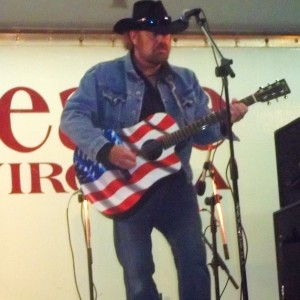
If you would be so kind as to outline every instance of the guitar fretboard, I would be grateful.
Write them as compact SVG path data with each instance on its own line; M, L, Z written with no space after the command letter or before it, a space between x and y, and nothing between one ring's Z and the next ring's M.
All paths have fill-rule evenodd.
M196 133L208 126L216 123L222 120L226 117L226 109L222 109L222 110L212 113L188 125L173 133L164 135L161 139L162 144L164 149L166 149L187 139ZM239 101L239 102L243 103L248 106L249 106L257 101L254 95L251 95Z

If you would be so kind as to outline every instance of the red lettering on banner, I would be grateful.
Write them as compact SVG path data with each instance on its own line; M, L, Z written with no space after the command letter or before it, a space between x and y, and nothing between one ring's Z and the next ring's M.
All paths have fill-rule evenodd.
M27 194L43 194L42 185L42 181L45 180L49 181L53 188L56 193L65 193L67 192L64 187L64 183L73 190L78 190L78 184L76 180L76 176L74 166L72 165L66 170L65 175L65 182L61 181L57 178L59 175L63 175L64 171L62 167L58 163L30 163L25 165L29 167L30 176L24 175L26 178L26 183L30 177L31 181L31 190ZM10 167L11 179L11 190L9 194L25 194L22 188L22 176L21 169L24 164L20 163L11 163L7 165ZM46 175L41 175L41 168L46 166L51 168L50 174ZM0 168L6 164L0 163ZM0 186L3 188L3 185Z
M207 87L203 88L205 92L209 97L211 101L212 108L210 109L213 111L220 111L218 110L223 109L226 107L226 103L222 97L218 93L211 89ZM215 182L219 190L220 189L229 189L229 187L226 182L222 177L214 165L212 165L215 175ZM222 142L214 145L206 145L204 146L194 145L195 148L202 150L211 150L216 148L220 146Z
M47 104L43 98L39 94L33 90L29 88L23 87L17 87L10 90L3 95L0 102L0 117L2 125L5 130L0 130L0 137L5 144L12 149L21 152L31 152L36 150L42 146L47 140L51 130L51 126L48 127L48 130L44 139L40 144L34 147L27 147L19 143L14 136L12 129L11 114L14 113L48 113L49 111ZM23 91L27 93L30 97L32 105L32 109L11 109L11 106L14 95L19 91Z
M11 164L10 165L11 172L12 184L12 189L10 193L11 194L23 194L22 190L21 189L21 184L20 167L21 163L13 163Z
M30 163L31 175L31 184L32 188L30 193L42 193L41 183L41 179L48 179L51 183L57 193L62 193L66 192L62 184L58 179L54 178L56 176L60 175L62 172L62 167L59 165L55 163ZM40 166L43 165L47 165L51 166L52 170L51 174L47 176L41 176L40 173Z
M226 107L226 104L224 99L215 91L207 87L203 87L204 91L207 93L211 100L212 107L212 111L217 111Z
M21 182L20 169L21 163L13 163L8 165L10 165L10 166L12 182L11 183L12 189L10 193L11 194L23 194L21 187ZM1 163L0 162L0 167L1 167L5 164ZM3 188L3 185L2 186Z
M29 147L19 142L14 134L11 115L17 113L21 114L36 113L49 113L49 109L46 101L41 95L32 89L27 87L16 87L6 92L0 99L0 116L1 124L4 129L0 131L0 140L11 149L19 152L26 153L36 151L44 145L50 136L52 125L46 126L45 134L41 141L37 141L34 146ZM78 183L73 165L68 168L64 173L63 167L56 163L45 162L41 163L28 163L31 182L31 189L29 194L43 194L42 182L46 180L50 183L56 193L66 193L65 185L74 190L78 190ZM9 194L24 194L22 184L21 163L8 163L10 168L12 188ZM210 88L205 87L204 90L208 95L211 101L212 110L216 111L225 107L225 102L220 95ZM24 92L28 95L31 102L31 108L12 108L13 97L20 92ZM74 150L76 146L72 142L66 135L59 130L58 135L62 144L70 150ZM59 93L60 100L63 108L70 97L77 88L70 88ZM48 175L41 175L41 168L46 166L51 168ZM204 151L208 150L208 146L202 147L195 147ZM63 180L58 179L59 177L65 175ZM27 181L29 176L25 176ZM26 127L26 122L23 123Z
M70 187L74 190L78 190L78 185L76 179L76 175L74 166L72 164L71 168L70 166L66 173L66 182L68 183L69 187Z

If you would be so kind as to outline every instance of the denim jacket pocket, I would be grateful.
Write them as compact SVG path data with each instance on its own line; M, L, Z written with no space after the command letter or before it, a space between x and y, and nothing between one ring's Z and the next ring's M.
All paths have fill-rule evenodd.
M193 91L190 91L190 92L186 94L182 97L181 102L182 108L184 112L186 120L187 120L189 124L190 122L194 121L195 117L196 104L195 103L195 95Z
M102 96L103 94L103 99L104 107L101 109L104 111L100 111L100 115L104 114L104 116L101 120L106 120L105 123L105 127L112 128L121 128L123 123L122 117L122 113L126 99L126 95L120 93L116 93L108 89L103 91Z

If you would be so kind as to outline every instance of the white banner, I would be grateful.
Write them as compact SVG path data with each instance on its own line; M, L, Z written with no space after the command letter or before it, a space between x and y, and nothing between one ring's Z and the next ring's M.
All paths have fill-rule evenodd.
M67 215L68 213L77 280L82 299L88 299L88 277L84 235L81 223L80 205L76 195L72 196L77 187L72 167L73 151L69 142L59 131L59 120L64 105L86 70L98 62L115 58L125 53L124 48L94 45L80 46L55 43L25 43L11 42L0 45L0 117L1 123L0 140L0 233L1 239L0 254L0 299L26 300L41 299L78 299L73 273L72 257L68 238ZM274 131L299 117L299 93L298 74L300 67L300 54L297 48L243 48L234 47L221 49L225 57L233 60L232 68L236 74L235 78L229 78L230 97L241 99L254 93L259 88L284 77L292 91L287 100L272 101L271 106L259 103L249 107L249 112L244 119L232 128L241 141L234 143L239 175L239 191L242 222L248 239L248 254L246 267L250 299L278 299L277 275L273 223L273 213L279 209L279 202L274 137ZM100 298L104 300L125 299L122 272L114 252L111 221L91 207L91 232L94 282ZM220 78L216 78L214 56L208 47L173 47L170 63L190 68L196 72L200 82L208 91L213 103L215 94L221 94L222 83ZM176 274L169 248L158 233L153 236L156 267L155 279L164 299L177 300ZM226 189L220 191L230 258L226 263L236 281L240 284L239 258L236 233L235 210L230 192ZM228 142L224 142L217 151L214 164L222 177L226 181L226 168L229 158ZM191 162L196 180L200 173L206 156L206 149L194 149ZM239 292L229 283L222 299L239 299ZM208 178L206 194L198 199L201 207L209 210L204 203L204 198L211 195L211 184ZM210 215L203 210L202 215L204 229L209 225ZM226 274L220 269L221 289L226 285ZM223 258L222 241L219 237L219 252ZM210 230L206 230L206 237L210 239ZM208 263L212 257L208 247ZM214 290L214 281L212 275L212 294Z

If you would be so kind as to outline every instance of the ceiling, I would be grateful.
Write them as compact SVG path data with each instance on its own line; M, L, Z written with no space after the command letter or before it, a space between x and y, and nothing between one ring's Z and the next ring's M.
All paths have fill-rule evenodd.
M19 0L1 0L0 19L0 32L38 32L61 31L72 32L76 31L87 32L111 32L112 27L116 21L122 18L131 16L133 0ZM163 0L164 5L173 19L177 19L185 9L200 8L205 12L208 24L212 33L223 34L248 34L263 35L267 34L282 35L296 35L300 34L300 0L204 0L200 1L192 0ZM195 33L199 28L195 21L191 20L188 32Z

